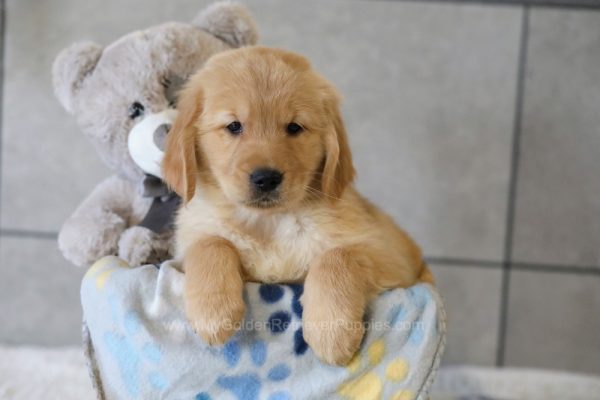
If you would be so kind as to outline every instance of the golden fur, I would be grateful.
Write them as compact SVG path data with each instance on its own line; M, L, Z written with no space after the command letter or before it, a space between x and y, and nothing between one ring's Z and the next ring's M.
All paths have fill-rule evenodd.
M177 257L181 259L186 276L186 309L189 320L201 336L211 344L223 343L232 335L244 314L243 281L278 282L306 281L302 298L304 337L315 353L327 363L346 364L357 350L364 332L361 322L366 304L372 296L388 288L409 286L420 280L433 281L417 245L386 215L358 194L352 185L354 170L346 133L339 109L339 96L331 84L313 70L306 59L291 52L261 47L250 47L217 54L191 79L181 94L178 106L180 113L169 135L163 168L165 180L185 199L177 218ZM261 167L275 168L284 174L275 199L257 200L252 197L248 174ZM239 121L244 131L234 136L225 128L234 121ZM290 122L298 123L304 130L295 136L285 132Z

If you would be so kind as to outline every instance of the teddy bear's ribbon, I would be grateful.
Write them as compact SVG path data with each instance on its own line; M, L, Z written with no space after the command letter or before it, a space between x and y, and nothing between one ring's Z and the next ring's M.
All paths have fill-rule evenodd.
M152 197L153 201L146 215L139 225L151 230L156 233L162 233L173 229L174 220L174 216L181 200L177 194L169 190L166 184L161 179L151 175L146 175L144 182L144 197Z

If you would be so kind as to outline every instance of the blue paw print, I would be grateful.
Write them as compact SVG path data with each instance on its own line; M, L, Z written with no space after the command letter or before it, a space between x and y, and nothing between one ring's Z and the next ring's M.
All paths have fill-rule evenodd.
M287 311L276 311L270 315L267 324L272 334L279 334L287 330L290 325L292 315ZM282 285L268 284L264 284L260 286L259 293L263 301L270 304L276 303L284 297L284 289ZM292 312L300 319L302 318L302 306L300 302L300 298L303 292L303 285L287 285L293 292L291 307ZM294 340L293 349L295 354L299 356L304 354L308 348L303 336L302 328L300 326L294 333Z
M415 303L420 315L418 319L415 323L409 337L409 341L411 344L416 346L422 344L425 334L426 328L423 321L422 314L427 304L431 299L431 295L429 291L425 286L421 285L417 285L409 288L409 295Z
M412 322L409 328L410 332L408 336L408 342L412 345L416 346L422 343L425 335L425 328L423 325L422 313L427 303L432 298L429 292L423 285L417 285L407 289L407 295L419 314L418 320ZM390 322L390 326L395 327L404 321L408 315L408 311L405 305L395 305L388 315L388 319ZM404 330L407 327L401 326Z
M137 334L141 331L141 323L138 316L134 311L127 312L123 320L124 334L108 331L104 335L104 340L107 347L117 362L124 385L131 398L137 398L140 394L141 376L145 375L147 382L154 390L163 391L167 389L169 385L168 381L158 370L147 372L146 364L149 363L152 369L159 366L162 357L162 353L158 347L150 342L143 344L137 343L134 339Z
M267 362L268 351L267 344L262 340L256 340L249 345L250 360L250 369L246 372L235 375L222 375L216 380L217 385L233 394L237 400L257 400L263 388L263 382L267 381L273 383L283 382L290 376L291 372L290 367L284 363L277 363L266 371L266 375L262 380L260 375L256 371L261 369ZM222 352L223 358L229 367L233 368L240 365L242 358L242 349L238 340L232 340L224 345ZM278 390L269 394L268 400L291 400L290 394L284 390ZM211 396L206 392L202 392L196 395L195 400L212 400Z

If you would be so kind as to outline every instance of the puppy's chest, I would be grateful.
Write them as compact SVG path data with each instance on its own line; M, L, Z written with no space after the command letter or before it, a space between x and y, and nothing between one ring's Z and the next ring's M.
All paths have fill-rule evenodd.
M294 216L266 218L246 225L241 229L228 229L225 236L234 244L239 251L243 267L248 279L265 282L291 282L300 280L304 278L312 261L326 250L330 245L329 241L316 227L310 220Z

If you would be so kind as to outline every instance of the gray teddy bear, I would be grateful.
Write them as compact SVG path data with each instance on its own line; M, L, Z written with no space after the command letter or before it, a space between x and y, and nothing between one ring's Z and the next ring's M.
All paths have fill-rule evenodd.
M191 24L172 22L128 34L105 48L90 42L77 43L62 51L54 62L53 79L56 95L66 110L75 117L82 131L90 138L104 162L116 173L99 184L64 224L60 231L58 241L61 251L68 260L79 266L86 266L107 255L117 255L132 265L156 263L169 258L172 253L172 228L169 222L178 202L176 196L167 191L160 178L160 161L165 137L176 115L176 96L179 88L211 55L229 49L256 43L258 35L255 22L245 7L235 3L221 2L208 6Z

